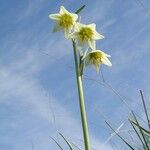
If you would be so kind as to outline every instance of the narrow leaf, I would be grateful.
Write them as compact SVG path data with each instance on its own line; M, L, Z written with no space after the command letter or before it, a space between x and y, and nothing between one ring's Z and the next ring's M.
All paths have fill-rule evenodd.
M59 134L64 140L67 144L69 146L70 150L73 150L73 148L70 142L60 133Z
M55 139L51 137L51 138L57 145L61 150L64 150L61 146Z
M111 130L115 132L118 137L129 147L130 147L130 149L134 150L134 148L123 138L115 131L107 121L105 121L108 126L109 126Z
M139 125L135 122L131 120L130 120L133 124L142 130L149 135L150 135L150 131L149 131L145 129L141 126Z
M80 7L75 13L78 14L85 8L85 5L84 5Z
M116 131L112 133L102 145L101 147L102 147L106 144L112 139L115 134L116 136L116 133L119 133L120 129L123 127L124 123L123 123L115 130Z
M71 143L79 150L83 150L81 148L76 145L77 144Z
M149 150L149 147L146 139L142 129L141 130L140 125L133 111L132 112L133 116L135 120L140 131L142 137L144 141L145 145L147 149L148 150Z
M140 93L143 105L146 116L148 124L149 130L150 128L150 123L149 116L148 115L146 106L143 94L142 90L140 90Z
M129 121L132 126L134 130L141 142L143 146L144 149L145 145L146 144L144 144L142 139L138 132L134 126L133 124L135 123L131 122L133 121L129 119Z

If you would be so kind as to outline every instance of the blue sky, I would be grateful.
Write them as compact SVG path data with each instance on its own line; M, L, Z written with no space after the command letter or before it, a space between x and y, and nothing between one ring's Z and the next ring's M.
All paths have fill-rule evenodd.
M58 149L54 142L49 137L53 137L63 144L62 140L58 136L58 132L62 133L70 140L82 146L82 132L81 127L75 76L73 54L71 42L66 40L62 33L52 33L54 23L47 18L50 13L58 13L60 5L64 5L69 11L74 11L83 4L87 6L81 14L81 22L86 24L93 23L97 23L97 31L104 35L105 39L97 42L97 48L102 50L111 55L112 69L103 65L101 69L106 82L112 86L125 100L127 104L126 106L119 97L109 88L89 79L92 78L98 81L102 82L102 78L101 74L97 74L93 68L88 68L84 73L89 77L84 79L85 99L89 124L90 136L92 144L96 149L112 150L111 145L112 142L117 144L119 149L123 149L124 145L120 142L116 136L109 142L104 145L103 144L110 135L111 132L106 125L104 121L106 119L116 128L126 121L129 115L128 107L132 108L136 113L144 119L140 102L139 89L143 89L147 100L147 104L149 104L150 82L150 74L149 70L150 62L149 58L150 54L150 32L149 28L150 24L150 0L140 0L144 6L140 4L138 0L128 0L124 1L120 0L96 0L91 2L90 0L65 0L61 1L43 0L29 0L23 1L11 0L3 1L0 1L0 43L1 47L0 54L0 143L0 149L5 150L30 150L33 142L35 150L51 150ZM126 129L127 123L125 123L124 129Z

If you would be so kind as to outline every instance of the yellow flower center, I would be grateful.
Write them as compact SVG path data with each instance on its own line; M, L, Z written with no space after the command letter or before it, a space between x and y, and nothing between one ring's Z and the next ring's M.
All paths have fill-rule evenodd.
M79 40L82 42L87 42L88 40L92 40L93 34L93 32L91 28L87 27L82 27L78 33Z
M93 52L95 53L90 53L89 55L89 59L91 64L95 64L96 65L102 63L101 58L102 58L102 54L99 52Z
M59 19L59 25L64 28L66 29L70 28L73 24L73 21L72 17L68 14L64 14L60 16Z

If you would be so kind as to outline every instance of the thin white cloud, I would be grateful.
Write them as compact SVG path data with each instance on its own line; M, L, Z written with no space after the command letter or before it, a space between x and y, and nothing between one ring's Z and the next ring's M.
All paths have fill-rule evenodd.
M44 122L49 122L50 129L50 133L52 136L56 134L55 133L54 129L57 129L63 132L69 139L76 140L80 139L82 135L80 123L72 113L70 109L63 105L59 103L59 100L54 97L50 90L48 92L50 96L47 96L47 92L39 82L39 80L35 76L48 66L54 63L55 58L60 59L64 56L68 55L72 52L71 50L71 45L67 44L70 42L64 40L60 40L61 38L56 35L51 40L49 34L41 36L38 40L32 34L32 30L16 33L15 39L7 36L6 41L14 41L9 45L7 42L4 50L7 50L8 46L10 48L14 58L5 64L0 66L0 94L1 96L0 105L3 105L5 103L15 103L19 106L25 106L28 112L33 115L40 119L41 117ZM137 59L141 59L145 55L149 53L146 51L139 53L138 50L135 56L135 52L131 52L129 57L125 57L127 53L120 51L119 53L118 51L113 53L113 55L116 59L114 61L114 68L113 68L116 72L120 73L124 69L130 68L133 65L138 65L132 63L134 55ZM99 4L101 3L97 0L93 8L90 13L93 17L92 20L97 22L104 21L104 25L100 27L104 32L109 27L115 24L116 19L105 20L105 18L112 5L114 1L113 0L105 6ZM37 136L36 138L40 137L37 141L37 148L41 145L46 145L40 148L48 149L49 144L51 145L55 144L48 142L49 138L46 134L45 136L43 132L39 131L36 135L33 132L31 137ZM32 1L24 12L20 14L19 21L30 16L35 11L40 7L42 1L36 2L36 6ZM96 137L95 137L92 132L91 140L93 144L98 150L102 142ZM24 42L28 36L33 40L31 46L27 46ZM117 108L119 109L115 109L116 113L122 117L120 112L122 112L122 106ZM118 44L118 48L128 47L129 43L127 41L123 46ZM50 55L48 57L44 56L40 53L40 50L44 51ZM107 145L102 149L111 150L111 146ZM16 124L11 124L16 130L17 126L18 120L16 120ZM56 127L54 127L54 114L56 115ZM148 40L145 40L144 47L148 47ZM49 100L54 112L50 112ZM137 11L130 12L126 11L127 15L133 14ZM10 141L9 136L5 139L5 142ZM24 118L22 118L22 123L26 124ZM18 56L16 58L15 55L19 52ZM87 17L87 21L92 19ZM115 66L118 68L115 70ZM96 6L101 6L100 8ZM9 143L12 144L12 141ZM43 138L41 142L40 140ZM143 54L143 56L140 55ZM135 101L132 102L135 103Z
M15 46L11 50L14 55L20 51L20 47L23 47L21 53L10 62L0 66L0 91L1 99L0 104L2 105L6 103L11 105L11 103L16 104L21 107L26 107L26 110L28 113L40 118L44 119L45 122L49 122L50 128L54 128L54 120L53 116L55 113L57 127L58 131L62 132L66 135L70 137L71 140L79 140L82 136L82 132L79 120L76 120L71 111L67 107L60 104L58 100L51 95L51 91L48 91L49 95L45 94L47 93L43 88L43 87L35 76L38 73L50 63L53 61L48 62L50 57L56 57L60 58L71 52L65 49L66 44L63 40L59 41L59 45L52 42L45 44L45 49L48 49L53 44L53 50L59 50L52 53L50 52L48 57L44 59L44 62L41 62L43 56L36 51L39 49L38 45L31 47L26 47L23 43L26 34L22 34L24 38L19 39L19 47ZM44 136L41 132L34 135L31 132L31 140L37 136L41 136L40 139ZM93 143L96 143L100 145L101 142L95 139L92 139ZM14 124L14 130L18 130L17 129L18 120L15 120L17 124ZM41 145L45 144L49 145L51 143L45 143L46 139L45 137L41 144ZM55 135L56 131L51 130L49 135ZM26 124L26 119L22 118L22 124ZM51 105L53 108L53 114L50 110ZM6 137L7 141L11 141L9 137ZM21 145L16 145L16 149L17 148L21 147ZM62 113L62 117L58 116ZM8 144L14 144L12 142ZM50 100L50 105L48 104ZM18 44L18 39L17 42ZM30 132L32 131L27 131ZM47 147L49 146L44 146Z
M31 0L33 1L29 1L25 2L27 3L27 5L18 16L17 22L18 22L26 18L30 17L34 14L38 13L42 8L42 3L43 5L44 0Z

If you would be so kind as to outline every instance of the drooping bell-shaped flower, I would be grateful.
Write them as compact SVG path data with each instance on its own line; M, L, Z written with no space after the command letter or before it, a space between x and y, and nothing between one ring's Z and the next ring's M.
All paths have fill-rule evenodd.
M107 54L100 50L93 50L90 52L83 58L85 63L85 66L89 65L93 65L97 72L99 72L100 66L102 64L104 64L108 66L112 66L112 64L108 58L108 57L112 57L111 56Z

